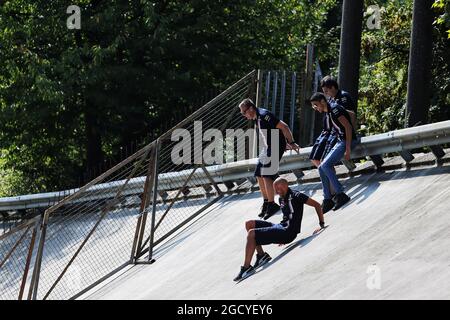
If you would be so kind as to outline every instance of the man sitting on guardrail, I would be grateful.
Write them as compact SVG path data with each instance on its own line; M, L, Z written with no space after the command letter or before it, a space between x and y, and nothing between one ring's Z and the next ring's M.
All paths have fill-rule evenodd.
M315 230L314 234L325 228L324 218L320 204L311 198L301 192L290 189L287 180L278 177L273 184L275 190L280 197L279 199L283 215L283 219L278 225L264 220L251 220L246 222L247 238L245 253L245 261L234 281L239 281L254 273L256 269L271 260L270 255L262 249L262 245L275 244L283 245L292 242L300 232L303 214L304 204L314 207L318 216L320 228ZM255 250L257 251L255 264L252 267L251 262Z
M318 168L322 184L324 196L324 200L322 204L323 214L332 209L337 210L347 203L351 199L344 192L342 186L337 177L333 166L338 163L343 157L348 161L350 160L351 151L357 142L356 135L352 125L350 116L345 108L331 100L328 101L326 96L323 93L317 92L310 98L313 108L320 113L327 113L332 127L331 135L336 137L337 142L327 154L321 163ZM330 183L336 193L334 197L331 196Z
M333 77L328 75L321 80L321 87L323 92L327 97L329 99L342 106L346 109L350 116L353 127L356 128L356 107L354 102L349 93L340 89L337 80ZM318 167L329 151L333 148L337 141L336 135L330 135L332 127L328 113L325 113L323 119L323 129L313 146L310 155L311 162L317 167Z
M277 173L268 173L269 169L272 169L273 164L272 160L278 161L276 171L278 171L278 165L286 148L299 152L299 147L294 140L292 133L287 124L265 109L256 107L251 99L244 99L239 105L240 111L243 116L249 120L256 120L256 124L259 130L264 146L259 156L255 172L255 176L258 182L264 201L262 207L259 217L267 219L277 212L280 208L274 201L274 196L273 181L278 177ZM278 140L272 146L272 134L278 133ZM273 153L278 152L278 157L272 159ZM274 132L276 130L279 132Z

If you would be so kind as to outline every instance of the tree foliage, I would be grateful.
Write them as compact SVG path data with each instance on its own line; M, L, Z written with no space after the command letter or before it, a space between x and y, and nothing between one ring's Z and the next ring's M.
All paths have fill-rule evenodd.
M335 73L338 66L341 0L194 0L190 1L172 0L81 0L70 2L59 0L6 0L0 6L0 196L47 191L77 186L86 171L104 161L117 162L122 156L122 150L136 140L145 141L163 132L195 109L206 93L219 91L254 68L298 70L304 63L304 48L307 43L314 43L325 73ZM408 61L413 0L372 0L381 7L381 29L363 29L360 88L360 123L364 125L363 133L369 134L404 127ZM450 5L448 0L434 0L435 15L433 45L430 121L450 119L450 71L449 67ZM66 23L69 16L66 11L69 3L81 7L81 30L68 30Z
M405 126L405 117L408 69L412 16L413 0L399 0L385 1L376 1L381 8L381 28L372 30L364 29L362 39L362 52L360 86L360 123L364 125L363 133L370 134L394 130ZM433 57L431 73L431 88L429 122L446 120L450 118L450 97L449 93L450 75L450 66L449 43L444 28L435 23L433 33L433 44L432 53ZM436 11L436 20L440 14Z
M81 8L81 30L69 30L66 25L68 1L59 0L9 0L0 5L0 146L2 157L0 183L11 186L0 191L5 195L27 192L40 192L76 186L82 173L106 159L117 162L123 147L152 134L157 135L196 107L196 102L205 92L222 88L255 68L281 68L296 69L303 61L304 45L310 41L320 42L320 32L328 10L335 4L334 0L319 1L301 0L195 0L191 1L169 0L152 1L142 0L80 0L73 3Z

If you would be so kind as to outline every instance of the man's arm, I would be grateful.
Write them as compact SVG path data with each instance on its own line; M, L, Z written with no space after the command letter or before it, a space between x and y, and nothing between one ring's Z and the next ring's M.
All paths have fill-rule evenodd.
M347 111L350 117L351 121L351 123L354 129L356 130L357 122L356 115L354 111L348 110Z
M280 120L276 126L276 128L281 130L283 134L287 141L287 142L291 149L295 150L298 154L299 152L300 147L296 144L291 131L289 127L286 123L281 120Z
M338 119L339 122L344 126L346 135L346 150L344 155L345 159L345 160L349 161L350 159L351 152L352 132L352 127L351 125L345 117L346 116L340 116Z
M311 206L315 209L319 219L319 224L321 228L324 228L325 226L324 216L323 214L321 205L318 202L311 198L308 198L308 199L305 204L309 206Z

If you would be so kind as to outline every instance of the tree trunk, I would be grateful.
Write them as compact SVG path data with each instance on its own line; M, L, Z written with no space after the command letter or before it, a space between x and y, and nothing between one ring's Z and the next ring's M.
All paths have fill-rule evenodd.
M430 74L432 54L432 31L433 13L431 8L433 0L415 0L413 10L413 19L410 44L410 54L408 72L406 126L410 127L427 123L428 114L430 102Z
M87 157L87 170L92 170L97 167L103 162L103 158L102 143L100 131L98 125L98 120L96 115L87 109L93 106L86 105L84 114L85 116L86 143Z
M341 31L340 45L339 68L339 74L338 79L340 88L350 93L355 102L357 108L359 81L360 57L361 38L363 17L364 4L364 0L344 0L342 12Z

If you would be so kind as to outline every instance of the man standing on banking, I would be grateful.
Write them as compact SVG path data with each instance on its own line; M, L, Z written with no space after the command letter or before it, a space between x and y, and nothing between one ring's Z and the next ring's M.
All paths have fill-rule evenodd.
M281 159L286 148L294 150L298 153L299 147L294 140L292 133L287 124L265 109L256 107L251 99L245 99L239 105L240 111L243 116L249 120L255 120L258 127L263 145L254 174L257 180L264 200L260 214L258 216L266 220L278 211L280 208L274 201L274 195L273 182L278 176L278 166ZM279 161L275 164L276 168L274 173L272 170L272 154L278 152L278 156L273 159L275 161ZM273 134L278 134L278 139L273 142L271 138Z

